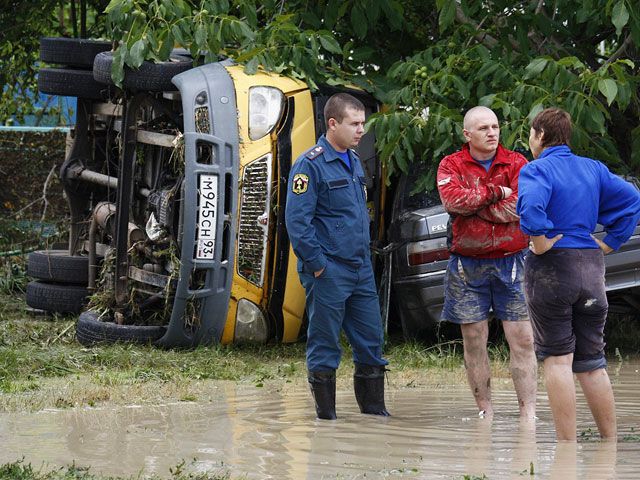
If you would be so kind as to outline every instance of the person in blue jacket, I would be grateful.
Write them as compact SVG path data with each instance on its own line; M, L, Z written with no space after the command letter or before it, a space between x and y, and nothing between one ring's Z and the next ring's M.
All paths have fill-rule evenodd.
M558 440L576 441L576 397L573 372L577 377L602 438L615 441L617 432L614 397L606 368L603 334L608 308L604 279L604 255L619 248L633 233L640 218L640 193L634 186L612 173L599 161L575 155L569 147L572 129L569 113L557 108L548 108L539 113L532 121L529 144L535 160L521 170L519 178L519 195L517 206L521 228L530 238L530 249L534 255L528 255L525 261L525 296L533 328L537 358L543 361L546 386ZM602 240L592 236L599 222L607 233Z
M357 155L352 149L357 146L364 133L365 107L357 98L345 93L338 93L329 98L323 111L327 130L317 144L297 159L290 172L285 215L287 229L291 244L298 259L298 273L306 294L306 305L308 321L306 362L308 370L308 380L315 403L317 416L321 419L336 419L335 407L336 371L341 360L340 333L343 329L352 348L355 367L354 388L357 401L362 413L388 416L384 401L384 374L387 361L382 357L383 333L380 309L370 255L369 215L366 204L366 185L364 172Z

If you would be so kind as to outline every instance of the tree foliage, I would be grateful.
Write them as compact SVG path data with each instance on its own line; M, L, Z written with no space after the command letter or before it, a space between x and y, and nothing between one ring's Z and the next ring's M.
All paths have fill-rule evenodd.
M124 66L135 68L145 60L165 60L176 45L189 49L195 57L204 52L204 62L227 56L244 65L249 74L261 68L304 80L314 89L320 84L352 84L372 92L388 106L368 122L376 132L379 150L391 173L408 170L413 161L430 165L432 174L423 179L422 187L432 188L434 167L444 155L458 148L462 140L460 123L465 110L479 104L494 108L502 122L502 142L509 148L526 148L530 118L546 106L560 106L570 112L576 125L573 143L578 152L604 160L617 171L640 173L640 101L638 93L640 52L640 4L635 0L492 0L485 2L466 0L262 0L111 0L106 8L108 38L118 42L112 75L120 82Z
M527 148L530 119L545 107L556 106L563 108L571 114L575 124L573 146L577 151L603 160L616 170L625 173L640 173L638 71L640 36L640 6L635 2L620 0L605 2L565 0L548 4L543 1L513 3L508 1L474 2L437 0L438 29L424 49L395 63L386 74L393 86L384 98L393 107L370 122L383 144L382 154L392 169L406 171L410 161L418 159L432 163L431 175L424 180L423 186L431 187L435 166L442 156L458 148L461 138L461 122L464 111L475 105L485 105L495 110L502 122L501 141L510 148Z
M9 123L14 118L21 122L26 115L37 115L59 113L59 109L55 103L51 103L43 108L34 106L34 100L37 93L37 73L40 66L38 60L40 38L44 36L89 37L102 37L105 28L103 12L109 0L75 0L71 1L49 0L34 0L6 1L0 0L0 82L2 88L0 95L0 124Z

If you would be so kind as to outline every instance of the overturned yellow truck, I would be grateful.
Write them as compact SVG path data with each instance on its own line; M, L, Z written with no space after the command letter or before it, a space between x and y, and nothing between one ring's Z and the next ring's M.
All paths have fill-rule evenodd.
M67 249L35 251L29 258L28 271L36 279L27 287L27 303L37 309L80 313L76 334L81 344L124 341L150 343L166 347L189 347L202 344L242 342L293 342L305 334L305 298L284 224L287 179L292 163L324 133L323 107L329 96L339 90L328 87L312 92L306 84L286 77L264 73L245 75L243 68L228 60L196 66L186 52L175 51L168 62L143 64L139 70L126 71L121 89L111 82L112 54L107 43L86 41L69 49L69 39L43 39L42 61L59 65L40 69L39 88L44 93L78 97L77 119L60 177L71 210ZM372 134L367 134L358 148L366 175L373 238L380 238L383 222L385 188ZM373 98L361 91L348 90L365 104L368 115L379 108ZM65 56L50 53L64 49Z

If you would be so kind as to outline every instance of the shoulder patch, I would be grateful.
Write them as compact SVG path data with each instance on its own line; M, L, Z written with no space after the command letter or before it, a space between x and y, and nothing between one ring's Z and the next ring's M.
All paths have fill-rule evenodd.
M324 152L324 150L322 146L317 145L308 151L305 155L308 159L312 160L314 159Z
M292 192L298 195L302 194L306 192L308 188L309 178L306 174L299 173L294 175L292 182Z

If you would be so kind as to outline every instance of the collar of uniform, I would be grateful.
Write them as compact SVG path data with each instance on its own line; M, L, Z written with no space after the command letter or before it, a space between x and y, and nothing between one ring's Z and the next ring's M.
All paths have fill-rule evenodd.
M508 164L508 158L507 151L500 143L497 148L495 156L492 164ZM463 157L466 162L470 162L478 165L479 163L471 156L470 149L468 143L464 143L462 147Z
M326 138L324 134L319 138L317 144L323 147L324 153L323 151L325 161L328 162L336 160L341 160L337 152ZM348 154L351 162L354 162L355 158L354 152L350 149L347 149Z

